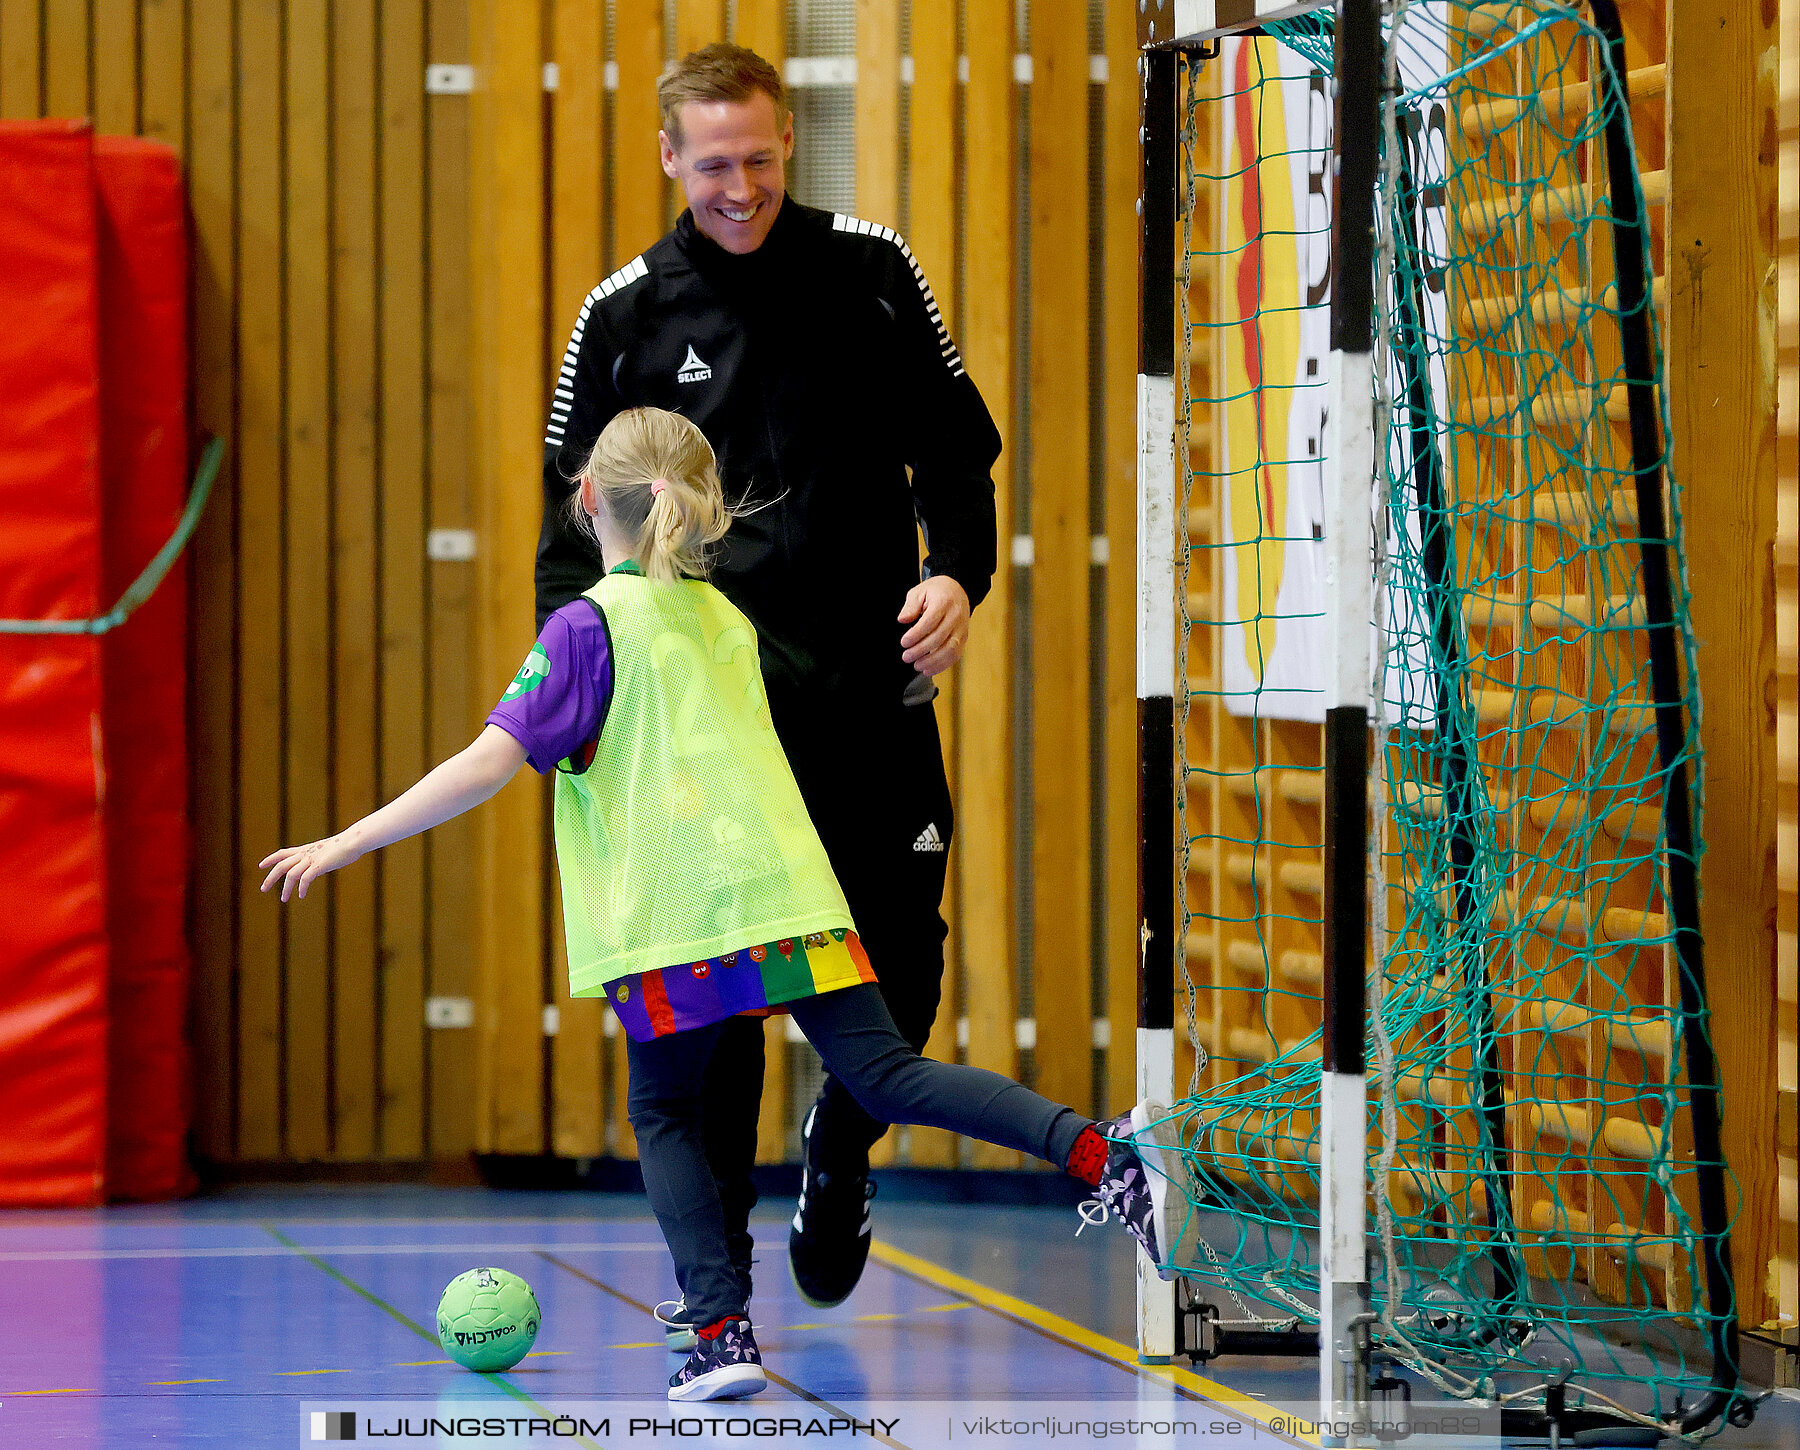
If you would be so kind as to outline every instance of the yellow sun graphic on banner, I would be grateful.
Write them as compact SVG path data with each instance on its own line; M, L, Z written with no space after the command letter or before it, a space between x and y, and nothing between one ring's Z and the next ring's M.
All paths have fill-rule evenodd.
M1227 331L1225 408L1231 528L1227 544L1236 550L1236 619L1242 621L1245 654L1252 677L1260 684L1275 643L1275 606L1285 561L1289 425L1301 345L1299 259L1286 118L1279 84L1265 87L1261 78L1280 76L1276 40L1260 39L1237 45L1233 79L1234 141L1224 202L1225 295L1235 307L1235 323Z

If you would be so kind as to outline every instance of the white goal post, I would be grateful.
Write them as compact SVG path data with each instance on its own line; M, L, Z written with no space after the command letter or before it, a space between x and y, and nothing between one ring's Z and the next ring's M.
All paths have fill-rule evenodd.
M1370 552L1374 466L1373 248L1381 73L1380 0L1343 0L1338 28L1339 170L1333 217L1337 277L1332 306L1330 493L1327 498L1327 609L1335 645L1326 715L1324 1008L1320 1260L1320 1406L1327 1419L1369 1423L1369 1292L1366 1255L1367 1092L1364 1071L1364 990L1368 937L1366 861L1372 583ZM1177 55L1229 34L1326 8L1322 0L1143 0L1139 7L1142 155L1138 412L1138 669L1140 768L1139 1099L1168 1104L1174 1097L1174 1007L1183 918L1175 830L1178 793L1177 706L1177 560L1183 536L1176 378L1176 252L1179 144ZM1176 1289L1138 1263L1139 1359L1161 1364L1181 1352Z

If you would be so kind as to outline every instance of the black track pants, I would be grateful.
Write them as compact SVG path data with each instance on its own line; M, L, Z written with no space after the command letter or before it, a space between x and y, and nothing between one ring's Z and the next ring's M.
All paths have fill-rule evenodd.
M876 988L861 985L795 1001L790 1011L831 1072L874 1121L911 1123L942 1128L1031 1154L1062 1168L1088 1119L988 1070L923 1059L899 1036ZM747 1310L745 1284L732 1264L725 1206L703 1138L702 1118L715 1105L706 1099L707 1073L695 1074L695 1061L712 1057L727 1024L718 1023L646 1042L627 1041L630 1070L628 1111L637 1138L646 1191L675 1263L677 1279L695 1325L704 1326Z
M821 725L803 708L780 709L777 701L777 726L810 814L838 876L888 1010L902 1037L920 1052L929 1038L940 1001L947 928L940 913L954 822L934 708L929 704L837 713ZM755 1157L764 1043L760 1021L740 1017L725 1025L704 1077L707 1156L718 1184L730 1235L741 1260L750 1242L746 1223L758 1197L750 1179ZM888 1125L865 1112L834 1075L827 1074L813 1134L815 1164L857 1176L867 1171L868 1151Z

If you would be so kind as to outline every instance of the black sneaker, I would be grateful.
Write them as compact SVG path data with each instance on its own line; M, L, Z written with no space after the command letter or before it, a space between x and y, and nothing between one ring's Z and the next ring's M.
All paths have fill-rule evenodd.
M810 1110L802 1128L802 1186L789 1237L789 1264L794 1285L805 1303L815 1308L830 1308L842 1303L856 1287L867 1261L872 1227L868 1204L877 1190L864 1174L855 1176L817 1171L811 1161L810 1143L817 1107Z
M1094 1198L1080 1205L1083 1225L1104 1222L1110 1212L1131 1233L1165 1282L1177 1278L1176 1271L1164 1263L1164 1249L1173 1239L1170 1206L1172 1136L1164 1122L1168 1110L1147 1102L1112 1120L1096 1124L1094 1129L1112 1145Z
M672 1401L698 1401L741 1398L759 1393L768 1385L750 1322L742 1318L728 1321L710 1338L700 1335L686 1363L670 1380L667 1398Z

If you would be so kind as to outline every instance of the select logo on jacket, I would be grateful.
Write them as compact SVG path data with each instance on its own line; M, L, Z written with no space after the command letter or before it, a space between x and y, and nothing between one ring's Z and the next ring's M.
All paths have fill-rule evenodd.
M687 349L686 357L678 371L677 378L680 383L694 383L709 380L713 374L709 364L698 358L691 342Z
M935 822L928 824L913 844L913 851L918 852L943 853L947 848Z

